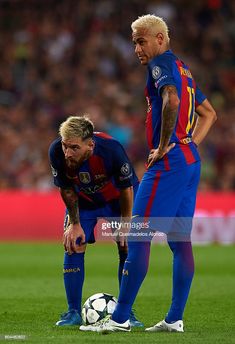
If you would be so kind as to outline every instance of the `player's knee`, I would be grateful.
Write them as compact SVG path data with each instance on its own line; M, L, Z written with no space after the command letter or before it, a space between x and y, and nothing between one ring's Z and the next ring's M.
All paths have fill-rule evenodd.
M79 253L77 254L81 253L85 253L87 244L86 244L79 246L77 244L76 248L76 252L75 252L71 254L74 255L72 254L76 253L74 254Z
M88 244L83 244L85 245L77 246L76 251L76 253L85 253L87 245Z

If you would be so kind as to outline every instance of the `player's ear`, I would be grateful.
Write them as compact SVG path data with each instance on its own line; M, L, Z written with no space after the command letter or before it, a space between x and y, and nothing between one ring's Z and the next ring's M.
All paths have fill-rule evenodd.
M91 138L89 138L88 145L90 149L93 149L95 144L94 143L93 139Z
M157 40L159 45L162 45L164 40L164 35L162 33L158 33L156 36Z

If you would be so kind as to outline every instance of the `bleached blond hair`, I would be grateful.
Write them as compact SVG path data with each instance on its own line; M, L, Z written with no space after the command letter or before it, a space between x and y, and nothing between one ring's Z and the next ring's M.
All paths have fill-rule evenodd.
M166 40L169 44L170 37L169 39L169 30L167 25L165 21L160 17L154 15L148 14L147 15L139 16L133 23L132 21L131 27L133 32L141 30L146 30L151 34L156 36L159 32L163 34L166 39Z
M81 140L84 140L93 136L94 129L94 125L92 121L89 118L87 114L86 115L80 116L71 116L67 118L64 122L62 122L59 128L59 133L62 138L66 140L69 139L77 138L78 137L83 139Z

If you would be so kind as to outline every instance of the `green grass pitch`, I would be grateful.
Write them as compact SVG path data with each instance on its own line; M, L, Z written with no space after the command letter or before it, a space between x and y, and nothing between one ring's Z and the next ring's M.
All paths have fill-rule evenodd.
M0 243L0 342L50 343L126 343L173 343L214 343L235 343L235 246L214 246L194 247L196 270L195 276L184 318L185 324L185 333L146 333L142 330L135 330L130 333L115 333L107 335L80 332L77 328L56 328L54 324L66 307L62 277L63 250L61 245L57 243ZM149 271L136 300L135 308L139 318L148 326L153 324L163 318L169 305L171 290L171 255L168 247L160 245L152 245L151 258ZM98 292L106 292L117 295L118 291L117 274L117 251L115 245L98 243L88 247L86 255L86 274L83 297L84 300L91 295ZM5 340L5 335L26 335L26 340Z

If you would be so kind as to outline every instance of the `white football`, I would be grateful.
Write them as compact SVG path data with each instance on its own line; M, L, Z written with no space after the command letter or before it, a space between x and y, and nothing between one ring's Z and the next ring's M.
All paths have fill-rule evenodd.
M82 309L82 317L84 324L88 325L89 324L93 324L98 321L99 321L107 316L112 314L115 308L117 303L117 299L113 296L109 294L105 293L98 293L89 297L85 302Z

